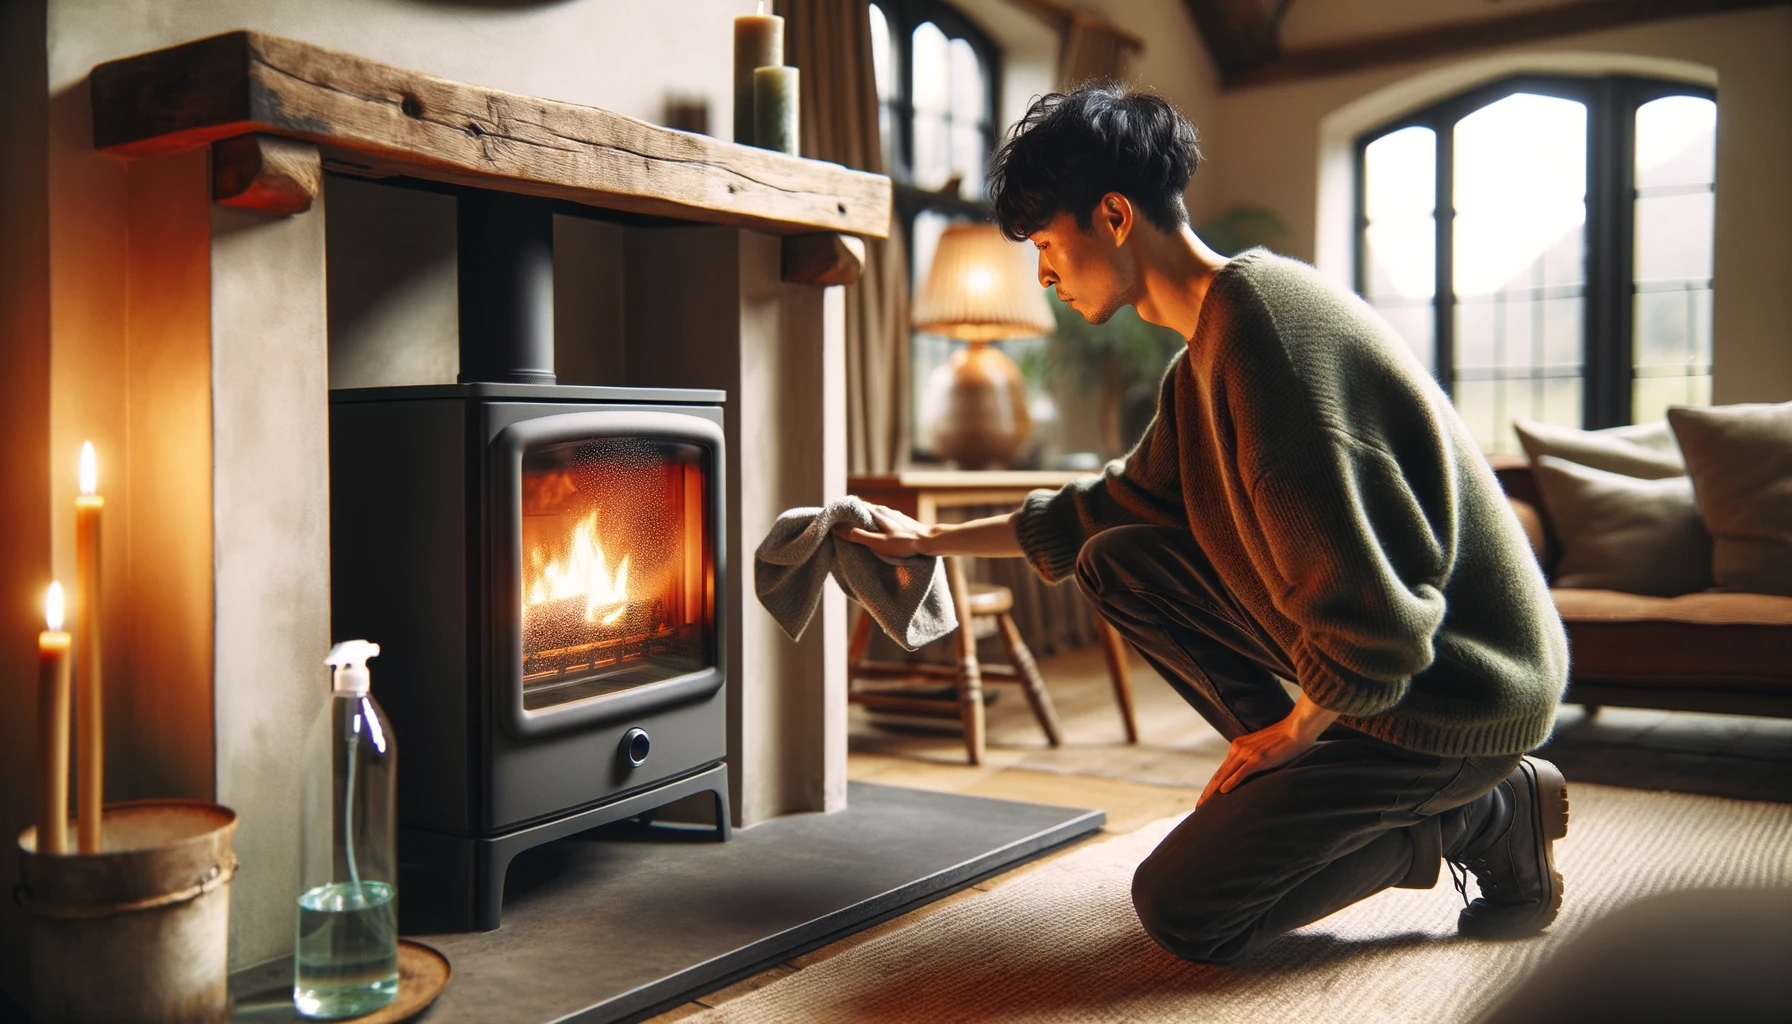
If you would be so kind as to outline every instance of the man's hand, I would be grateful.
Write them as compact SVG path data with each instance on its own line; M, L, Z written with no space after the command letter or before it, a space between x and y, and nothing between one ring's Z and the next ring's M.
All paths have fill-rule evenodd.
M1226 759L1207 784L1198 802L1203 805L1214 793L1229 793L1252 775L1287 763L1312 747L1322 732L1338 717L1338 713L1322 708L1303 695L1289 715L1275 725L1237 738L1231 744Z
M935 528L923 524L901 512L885 506L866 503L871 515L879 528L876 532L855 526L835 527L834 534L837 538L858 543L881 555L889 557L901 557L931 553L922 549L922 544L934 534Z

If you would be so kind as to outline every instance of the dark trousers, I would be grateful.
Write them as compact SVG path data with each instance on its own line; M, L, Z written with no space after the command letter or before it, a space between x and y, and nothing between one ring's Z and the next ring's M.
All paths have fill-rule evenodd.
M1439 757L1406 750L1335 724L1314 747L1284 766L1252 776L1229 793L1213 795L1190 814L1136 870L1132 896L1144 928L1164 949L1187 959L1212 962L1232 961L1263 940L1310 923L1386 888L1434 886L1444 854L1460 848L1490 816L1493 789L1516 767L1520 756ZM1288 655L1227 592L1210 562L1185 530L1129 525L1100 532L1083 547L1076 567L1079 583L1101 612L1193 707L1229 740L1267 727L1287 716L1294 704L1276 677L1295 679Z

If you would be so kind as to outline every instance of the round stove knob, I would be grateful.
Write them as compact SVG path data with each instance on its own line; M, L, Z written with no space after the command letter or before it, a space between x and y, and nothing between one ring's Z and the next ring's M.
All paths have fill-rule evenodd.
M638 767L643 765L649 754L651 743L648 733L639 727L629 729L624 735L621 745L621 754L631 766Z

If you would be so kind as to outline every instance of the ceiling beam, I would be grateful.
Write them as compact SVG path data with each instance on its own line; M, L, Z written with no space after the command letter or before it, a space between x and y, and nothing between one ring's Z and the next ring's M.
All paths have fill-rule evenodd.
M1464 52L1500 47L1649 21L1783 5L1792 0L1576 0L1572 2L1480 20L1466 21L1304 49L1283 51L1269 59L1247 66L1240 64L1231 70L1221 61L1222 85L1226 88L1256 86L1364 70L1394 64L1413 63ZM1192 12L1208 4L1250 5L1252 0L1185 0ZM1204 22L1201 27L1211 49L1216 45Z
M1012 0L1015 6L1027 11L1062 34L1076 23L1095 28L1117 39L1123 47L1139 53L1144 50L1144 40L1107 19L1089 13L1060 0Z
M1267 10L1259 0L1184 0L1184 4L1194 20L1223 79L1228 81L1234 76L1248 73L1273 61L1279 54L1276 26L1277 16L1284 3L1274 12Z

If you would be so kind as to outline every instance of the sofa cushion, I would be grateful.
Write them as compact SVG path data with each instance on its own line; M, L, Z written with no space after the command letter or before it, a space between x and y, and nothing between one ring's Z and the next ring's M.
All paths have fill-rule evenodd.
M1756 594L1707 592L1670 597L1654 597L1607 590L1557 589L1551 593L1570 635L1571 672L1575 678L1670 685L1705 682L1743 688L1782 692L1792 685L1792 597Z
M1711 584L1711 541L1694 500L1692 486L1688 478L1639 479L1543 455L1536 459L1533 473L1562 546L1553 581L1557 587L1604 589L1670 597L1706 589Z
M1656 479L1684 475L1686 471L1674 434L1666 421L1660 420L1648 423L1595 430L1585 430L1517 418L1513 425L1522 446L1533 463L1541 456L1548 455L1613 473L1644 479Z
M1792 402L1777 404L1744 404L1714 407L1671 407L1668 415L1682 448L1705 525L1713 537L1713 580L1717 587L1738 591L1792 596Z

